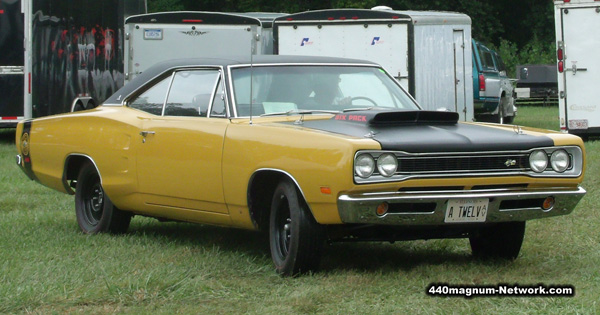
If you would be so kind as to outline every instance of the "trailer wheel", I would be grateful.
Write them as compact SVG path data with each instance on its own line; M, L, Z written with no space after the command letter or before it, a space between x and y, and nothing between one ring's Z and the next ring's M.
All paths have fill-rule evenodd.
M86 109L81 101L77 101L73 108L73 112L81 111Z
M100 177L95 167L92 163L85 163L78 175L76 189L75 203L77 222L82 232L86 234L95 234L104 232L123 233L128 229L132 215L115 207L109 198L105 193L101 184Z
M510 260L516 259L521 249L525 231L525 221L520 222L505 222L489 227L481 229L469 238L473 256L480 258L498 258Z
M90 99L87 103L85 107L86 110L92 109L96 107L96 104L94 100L92 99Z
M306 204L300 195L294 183L289 180L283 180L278 185L274 193L271 206L269 235L272 260L278 273L284 276L295 276L302 273L316 270L319 264L324 240L323 227L315 221Z

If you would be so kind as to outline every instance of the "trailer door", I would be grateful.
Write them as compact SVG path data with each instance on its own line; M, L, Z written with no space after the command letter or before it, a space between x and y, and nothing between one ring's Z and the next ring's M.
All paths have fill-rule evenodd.
M591 132L590 128L600 128L600 102L598 96L598 82L600 82L600 59L598 55L600 48L600 13L596 10L600 7L586 7L578 8L561 9L563 38L565 56L564 65L564 72L559 76L559 80L564 80L564 85L566 117L566 123L568 130L574 133L587 133Z
M0 108L0 127L13 127L24 115L23 96L24 82L24 49L23 44L24 24L20 1L0 0Z
M329 24L316 22L308 24L302 24L282 23L277 26L278 54L283 55L298 55L342 57L367 60L379 63L391 74L398 79L404 88L408 90L408 27L406 23L396 20L380 24L375 23Z
M126 25L129 31L129 38L126 44L126 80L129 81L156 63L171 59L211 57L219 56L261 54L257 49L260 31L260 27L255 25L250 26L244 25L194 25L177 23L171 24L134 23Z

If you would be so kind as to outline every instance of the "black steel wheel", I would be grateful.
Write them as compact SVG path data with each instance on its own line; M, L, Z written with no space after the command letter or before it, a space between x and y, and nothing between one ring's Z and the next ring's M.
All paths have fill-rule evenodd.
M130 213L122 211L114 206L109 198L105 193L100 181L100 177L94 165L90 163L86 163L80 171L77 180L75 203L77 221L80 228L85 234L94 234L103 232L124 233L128 229L132 216Z
M284 179L276 188L272 200L270 218L270 246L272 259L278 273L284 276L295 276L299 274L314 271L318 268L324 241L324 228L316 222L293 182Z
M505 222L481 229L469 238L473 256L480 258L496 258L512 260L516 259L520 251L523 241L526 226L525 221L520 222Z

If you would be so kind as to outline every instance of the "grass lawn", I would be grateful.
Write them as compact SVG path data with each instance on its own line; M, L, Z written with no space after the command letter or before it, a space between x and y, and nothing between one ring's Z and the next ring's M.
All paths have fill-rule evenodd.
M476 260L471 257L467 240L439 240L383 243L334 244L329 246L323 259L321 272L293 279L281 278L273 271L266 235L246 231L182 223L161 223L153 219L134 217L129 234L87 236L78 232L73 197L53 191L27 179L15 164L14 131L0 130L0 313L173 313L367 313L384 314L409 312L435 314L450 313L600 313L600 248L598 200L600 141L586 142L588 161L584 186L589 192L571 215L528 222L521 255L513 262ZM576 292L575 297L431 297L425 293L428 284L441 282L456 285L496 285L501 283L527 285L574 285ZM515 124L556 129L558 122L556 107L521 107Z

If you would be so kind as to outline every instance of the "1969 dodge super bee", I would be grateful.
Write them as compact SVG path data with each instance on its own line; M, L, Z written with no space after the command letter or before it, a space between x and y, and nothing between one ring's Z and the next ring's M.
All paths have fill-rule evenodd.
M569 214L586 192L580 185L584 176L585 154L581 139L572 135L514 126L458 122L457 112L425 111L378 64L347 59L280 56L258 56L245 58L176 60L161 63L141 74L95 109L24 121L17 126L17 162L28 177L54 189L74 195L78 225L84 233L125 232L133 215L268 231L272 258L278 272L287 276L317 269L324 243L357 240L388 241L439 238L469 238L474 256L515 259L520 251L527 220Z

